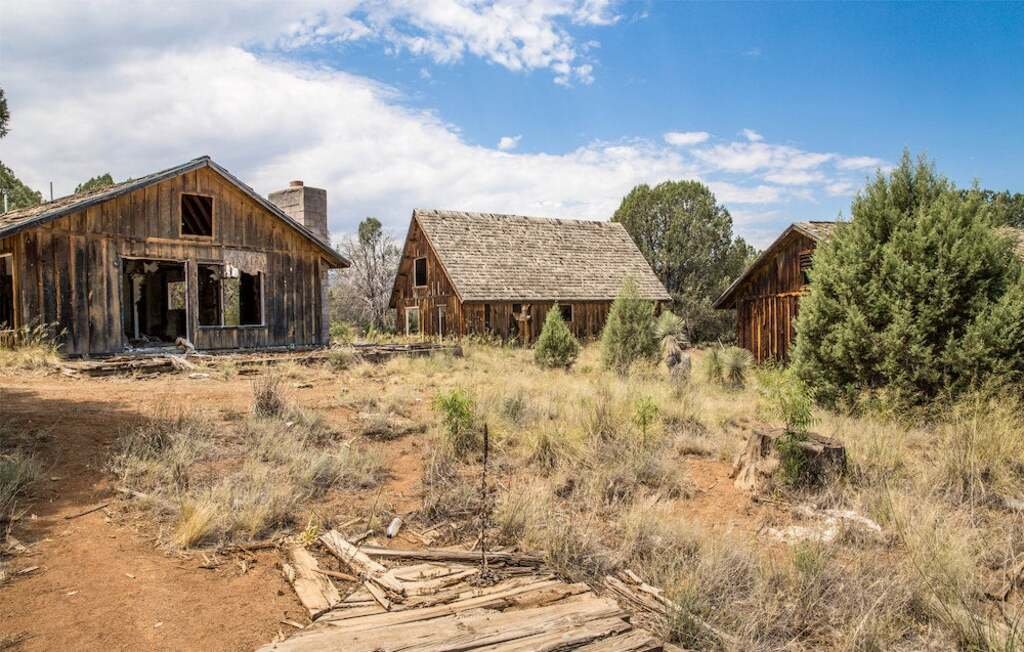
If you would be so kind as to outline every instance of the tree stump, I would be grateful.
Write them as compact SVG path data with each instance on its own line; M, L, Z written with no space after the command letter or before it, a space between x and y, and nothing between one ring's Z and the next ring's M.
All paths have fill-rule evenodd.
M812 433L790 433L784 428L765 431L754 431L750 436L744 449L736 458L731 475L737 488L752 492L759 492L769 487L779 478L793 484L815 485L844 473L846 468L846 454L844 445L837 440Z

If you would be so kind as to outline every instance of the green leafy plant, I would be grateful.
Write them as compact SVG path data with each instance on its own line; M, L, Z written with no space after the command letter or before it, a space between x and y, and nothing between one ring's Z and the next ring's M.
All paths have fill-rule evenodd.
M534 353L537 364L546 368L568 368L574 363L579 353L580 345L562 318L559 310L557 306L549 309L540 335L535 345Z
M685 330L686 324L683 319L671 311L666 310L659 315L656 325L656 332L659 340L663 340L667 337L672 337L677 338L681 336L685 336Z
M633 413L633 421L636 426L640 428L643 442L647 442L648 438L648 431L650 427L657 419L659 412L658 406L652 398L648 397L642 397L635 402Z
M625 373L633 362L644 360L655 361L658 355L658 343L653 303L641 298L639 288L635 280L631 278L627 278L611 307L602 336L602 361L606 368Z
M435 410L440 414L447 442L455 455L462 456L480 447L480 437L476 427L475 408L472 398L464 390L456 388L449 391L439 393L435 399L434 404Z

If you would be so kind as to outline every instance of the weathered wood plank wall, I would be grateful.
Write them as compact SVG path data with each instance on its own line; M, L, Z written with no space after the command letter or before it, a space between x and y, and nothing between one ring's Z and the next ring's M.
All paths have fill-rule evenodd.
M321 281L327 264L314 245L209 168L200 168L58 219L0 241L0 253L14 253L15 284L20 326L40 320L57 324L66 331L65 352L72 355L117 353L125 347L121 311L124 303L121 279L123 258L138 258L186 262L189 315L188 334L199 349L217 349L320 345L327 342ZM198 265L230 262L253 251L265 255L263 326L200 326L198 322ZM213 197L213 237L180 235L181 193L193 193Z
M740 346L749 350L759 362L771 360L784 361L788 359L795 337L795 322L798 311L799 299L805 290L805 281L801 266L801 254L813 253L816 243L813 239L794 231L779 247L774 254L755 271L739 290L736 301L737 313L737 339Z

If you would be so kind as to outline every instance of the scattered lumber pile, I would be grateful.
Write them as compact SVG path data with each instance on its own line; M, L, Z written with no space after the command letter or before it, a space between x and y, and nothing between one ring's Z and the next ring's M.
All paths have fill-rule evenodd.
M820 482L831 475L843 474L846 467L846 454L844 445L837 440L812 433L801 433L796 437L783 428L765 431L754 431L750 436L744 449L735 460L731 476L736 487L746 491L757 493L769 488L782 464L783 447L790 449L791 454L799 457L795 462L801 481L812 483Z
M260 648L264 652L274 650L291 652L333 649L349 652L388 652L424 650L528 652L534 650L563 650L652 652L678 649L660 642L654 635L631 624L629 615L613 598L596 596L587 585L566 583L540 571L537 557L499 552L488 556L490 569L499 568L499 580L482 583L478 564L480 553L446 550L419 550L411 551L356 547L333 529L320 537L320 543L349 568L362 585L337 604L316 616L313 623L286 639ZM324 591L307 587L298 595L312 615L323 603ZM418 563L386 567L381 561ZM321 572L327 577L346 574Z
M193 371L197 369L196 365L187 359L185 355L169 354L157 356L124 356L92 361L76 361L65 364L65 373L76 374L82 374L92 377L105 377L119 375L151 375L184 371Z
M429 342L407 344L354 344L353 349L360 358L368 362L375 363L383 362L396 356L420 357L433 355L439 353L449 353L457 357L461 357L463 353L460 345L447 345Z

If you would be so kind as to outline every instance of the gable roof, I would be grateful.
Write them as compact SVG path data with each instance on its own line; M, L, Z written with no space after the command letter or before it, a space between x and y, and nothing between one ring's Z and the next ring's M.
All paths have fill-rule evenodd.
M619 223L584 220L555 219L471 212L416 209L411 218L419 226L462 301L604 301L614 299L627 276L635 278L644 299L666 301L671 298L623 226Z
M317 246L328 260L339 267L349 267L350 263L310 230L290 217L274 204L257 193L225 169L205 155L177 166L100 189L70 195L37 205L0 214L0 238L7 237L56 219L160 182L200 168L207 167L216 172L227 181Z
M734 280L721 296L713 304L713 308L732 308L732 300L739 287L764 263L771 258L792 233L799 233L817 242L827 240L835 231L840 222L830 221L803 221L792 224L756 258L754 262L748 266L740 276Z

